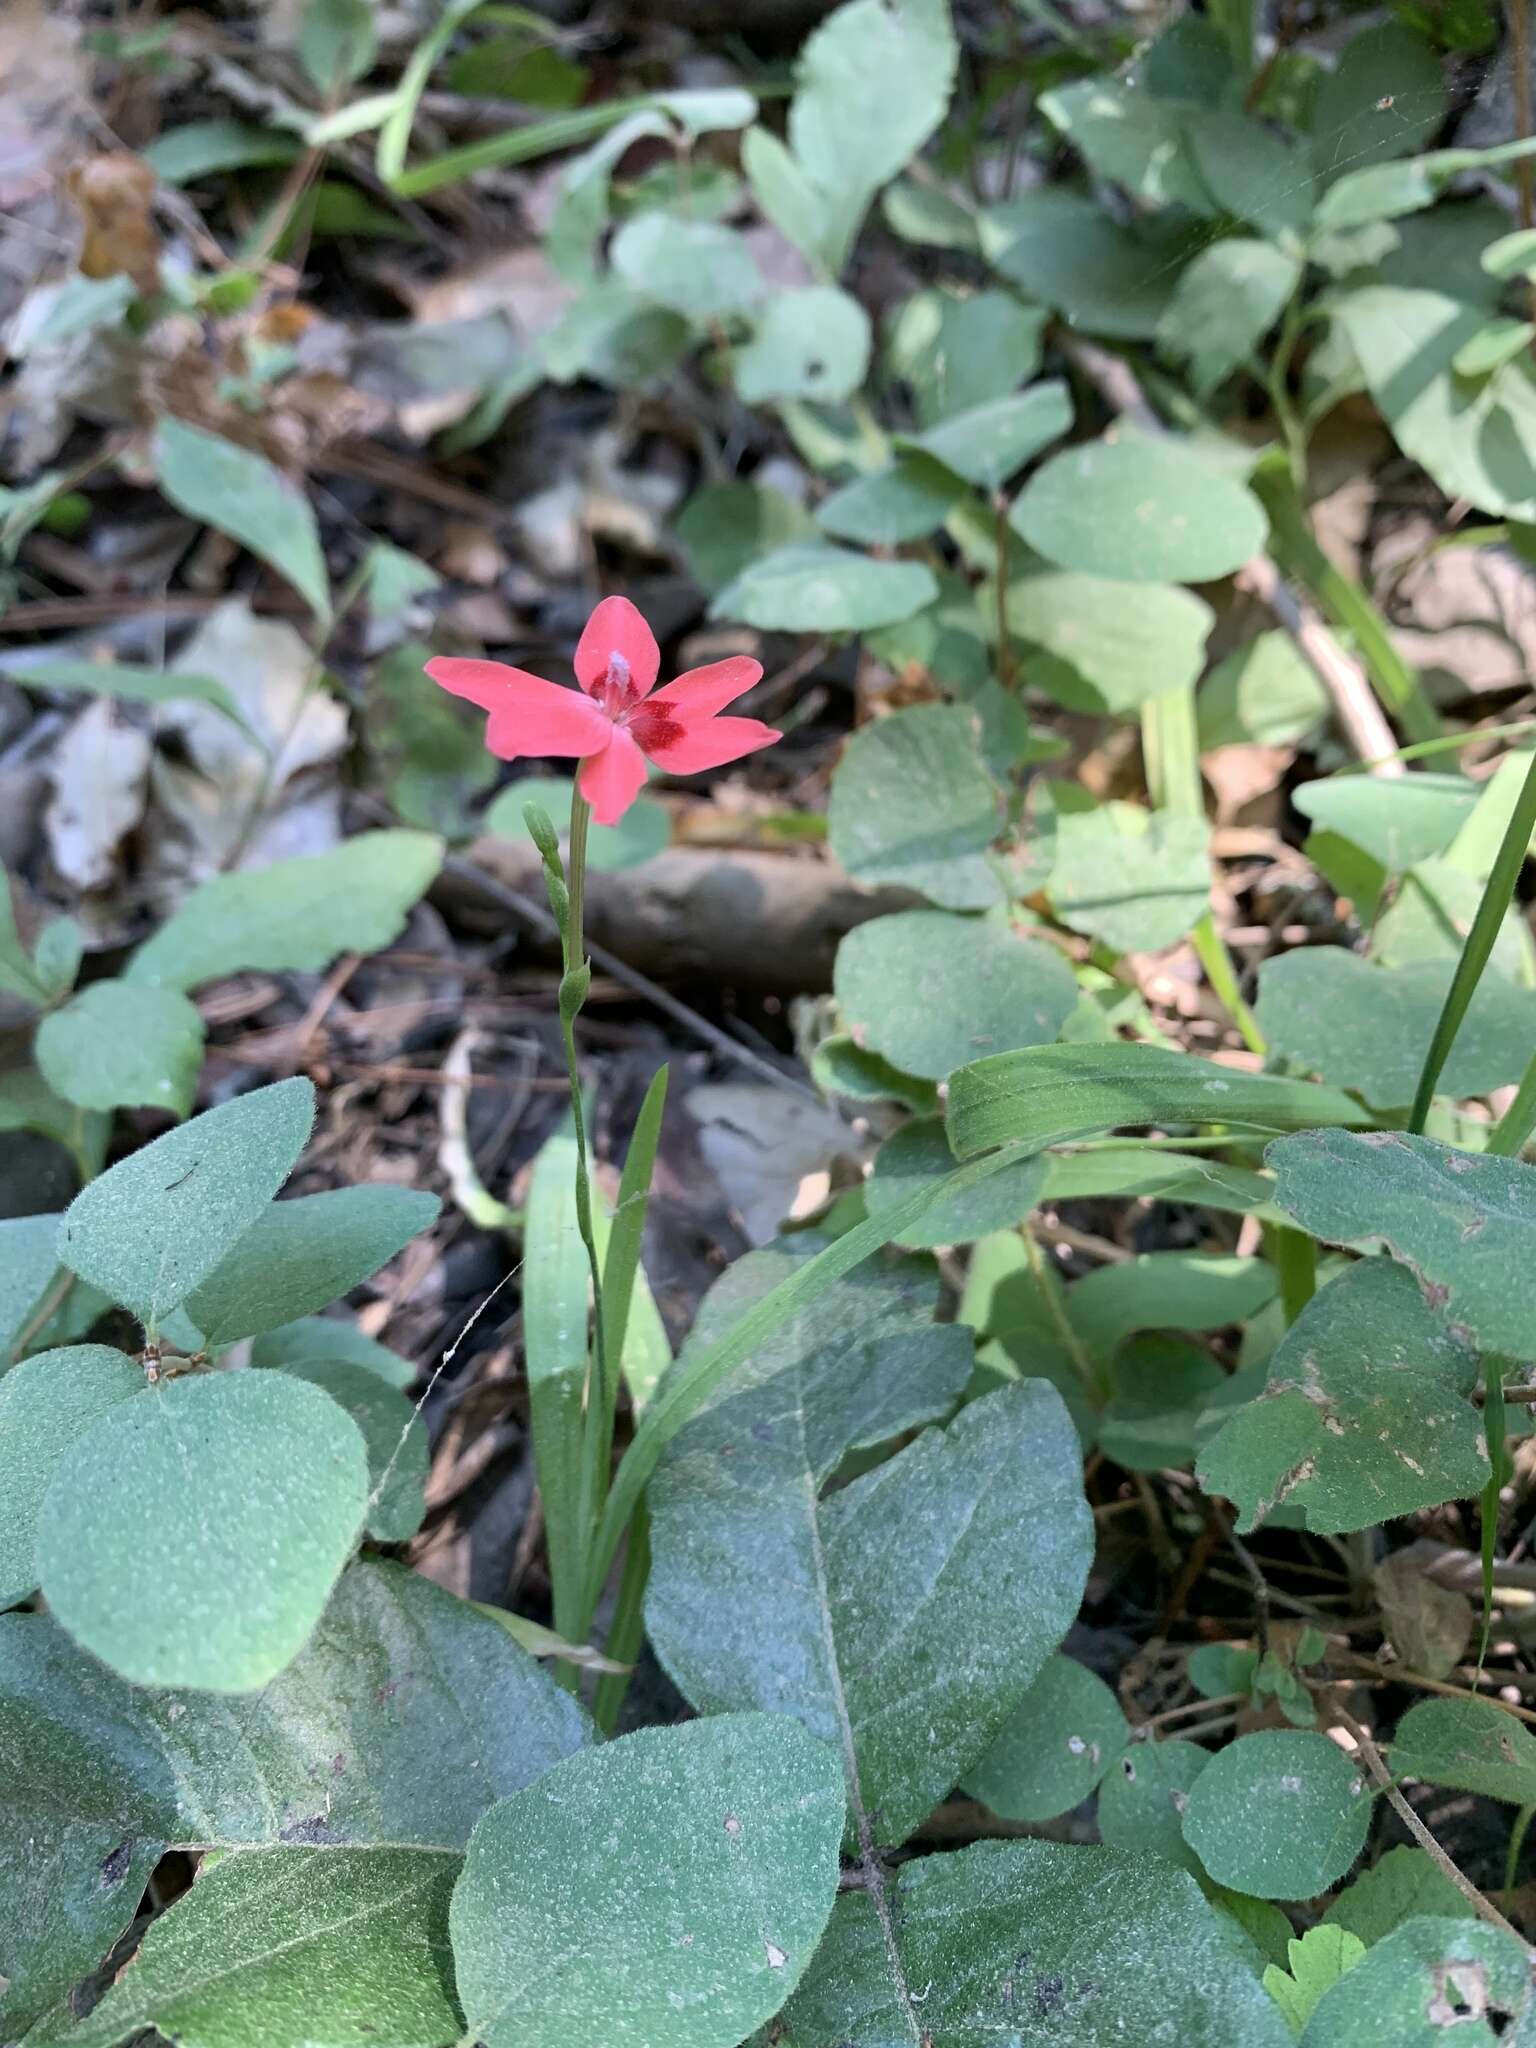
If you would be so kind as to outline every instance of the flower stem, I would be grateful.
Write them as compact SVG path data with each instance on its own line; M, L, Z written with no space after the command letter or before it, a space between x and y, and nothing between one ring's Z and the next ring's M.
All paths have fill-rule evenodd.
M605 1502L607 1474L602 1470L604 1446L611 1441L610 1418L617 1391L607 1357L601 1259L593 1223L591 1181L584 1106L574 1033L575 1024L590 984L591 970L585 955L583 927L584 889L590 807L578 791L573 797L566 872L568 907L562 926L563 973L559 994L559 1010L570 1088L572 1121L576 1145L576 1206L578 1226L588 1257L593 1295L593 1321L584 1414L578 1516L582 1557L585 1562ZM590 1622L590 1614L582 1614L583 1628Z

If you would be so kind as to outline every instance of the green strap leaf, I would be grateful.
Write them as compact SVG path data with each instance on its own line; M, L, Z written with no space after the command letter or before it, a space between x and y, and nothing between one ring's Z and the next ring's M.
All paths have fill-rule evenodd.
M1034 1150L1127 1127L1170 1124L1229 1125L1246 1130L1284 1132L1320 1126L1369 1124L1370 1114L1343 1092L1276 1076L1249 1073L1166 1048L1121 1042L1105 1045L1038 1046L985 1058L961 1068L949 1078L948 1131L955 1153L964 1159L1008 1141Z

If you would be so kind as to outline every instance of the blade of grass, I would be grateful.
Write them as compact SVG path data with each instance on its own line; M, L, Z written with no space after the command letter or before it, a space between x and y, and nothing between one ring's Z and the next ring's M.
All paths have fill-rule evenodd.
M549 1138L535 1159L525 1214L523 1300L523 1328L536 1475L544 1512L556 1632L572 1643L586 1640L575 1619L581 1614L584 1538L580 1517L584 1388L588 1365L589 1269L575 1211L575 1138L568 1126ZM562 1684L575 1690L577 1667L562 1659L554 1669Z
M1438 1081L1496 941L1536 827L1536 757L1534 753L1464 944L1424 1062L1407 1127L1412 1134L1423 1132Z
M668 1085L669 1069L663 1065L652 1079L636 1119L622 1175L603 1266L603 1303L607 1356L617 1360L623 1355L641 1250L648 1203Z
M1536 1054L1532 1055L1513 1100L1490 1135L1487 1147L1488 1152L1499 1156L1518 1157L1536 1128Z
M606 1674L600 1681L594 1701L594 1719L600 1732L607 1737L613 1734L643 1638L643 1603L651 1562L648 1513L643 1499L632 1517L623 1569L605 1650L607 1658L627 1668Z
M396 185L402 174L418 104L436 62L459 27L476 10L480 0L448 0L438 20L414 50L396 89L395 106L380 127L376 156L377 173L386 184Z
M1331 623L1350 632L1379 701L1413 741L1435 739L1441 732L1440 720L1414 671L1404 662L1394 646L1386 623L1365 590L1334 567L1314 537L1284 457L1264 459L1255 468L1249 482L1270 516L1270 553L1283 572L1301 584Z
M1144 762L1149 792L1155 805L1205 820L1204 798L1199 761L1198 731L1192 685L1154 697L1143 704L1141 725ZM1192 944L1211 987L1249 1049L1262 1057L1267 1046L1252 1012L1242 996L1238 975L1210 911L1206 911L1191 932Z
M557 113L523 127L506 129L405 170L402 163L388 174L379 166L393 190L402 197L415 197L488 169L509 167L599 137L620 122L637 113L672 114L676 94L660 93L607 101L600 104Z

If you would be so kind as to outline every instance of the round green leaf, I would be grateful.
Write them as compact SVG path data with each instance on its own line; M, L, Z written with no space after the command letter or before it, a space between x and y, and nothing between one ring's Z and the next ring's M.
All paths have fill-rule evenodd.
M694 322L707 322L741 310L758 296L763 284L745 241L737 232L712 222L684 220L669 212L651 211L631 219L616 233L610 253L614 272L635 290Z
M1040 1822L1070 1810L1086 1799L1124 1749L1128 1733L1126 1719L1112 1691L1100 1678L1070 1656L1051 1657L987 1751L962 1782L962 1789L1004 1818Z
M1052 441L1067 433L1072 423L1072 403L1066 383L1055 379L1042 381L1026 391L999 397L951 416L908 441L906 446L925 452L950 471L985 490L996 490Z
M917 1225L894 1241L905 1247L922 1248L965 1243L1020 1222L1031 1212L1044 1184L1048 1167L1043 1155L1008 1166L970 1190L936 1203ZM907 1201L919 1189L954 1173L956 1162L948 1142L942 1117L917 1118L905 1125L881 1146L872 1174L865 1184L866 1211L876 1217Z
M1325 1735L1304 1731L1267 1730L1238 1738L1210 1760L1190 1791L1184 1819L1185 1837L1217 1882L1262 1898L1307 1899L1324 1891L1344 1875L1364 1846L1373 1804L1360 1767Z
M1308 947L1272 958L1262 966L1256 1014L1272 1056L1360 1094L1367 1102L1385 1108L1406 1106L1411 1100L1454 971L1450 963L1422 962L1396 969L1383 968L1340 947ZM1536 1042L1536 995L1489 971L1477 985L1441 1076L1438 1092L1458 1098L1482 1094L1520 1079Z
M121 1352L101 1345L83 1345L42 1352L0 1377L0 1605L8 1605L30 1593L38 1584L34 1537L39 1508L54 1473L65 1452L111 1408L146 1391L143 1371Z
M644 863L665 849L670 837L670 817L665 807L641 795L632 804L616 826L590 825L587 858L590 867L604 872L621 870ZM495 836L518 842L529 840L524 805L534 803L544 810L560 834L568 833L574 784L559 777L531 777L518 780L499 792L483 819L483 830Z
M872 920L849 933L839 946L834 973L835 989L850 1032L906 1072L937 1080L980 1056L1053 1042L1077 1002L1077 984L1062 956L999 923L956 917L940 911L914 910Z
M885 469L850 481L832 494L818 509L815 521L823 531L841 539L887 547L925 536L939 526L961 494L961 484L946 467L920 452L903 455Z
M1106 1773L1100 1785L1098 1811L1100 1833L1107 1846L1176 1864L1198 1873L1199 1862L1184 1836L1183 1819L1191 1790L1211 1760L1210 1753L1195 1743L1175 1739L1131 1744Z
M119 1107L150 1106L185 1115L191 1107L201 1060L204 1030L200 1014L188 999L174 990L108 979L91 984L41 1021L34 1044L37 1064L49 1086L60 1096L86 1109L107 1110Z
M937 596L938 586L932 571L921 563L876 559L844 549L809 543L784 546L752 562L713 600L710 617L740 620L761 629L797 632L857 632L895 623L920 610Z
M301 1359L283 1368L292 1376L322 1389L350 1416L362 1434L368 1455L370 1494L366 1525L369 1534L379 1543L402 1543L415 1534L425 1516L424 1490L431 1460L426 1430L413 1405L365 1365L347 1359Z
M1126 581L1199 582L1223 577L1243 566L1263 545L1268 526L1261 505L1247 488L1171 441L1130 437L1082 444L1052 458L1031 478L1016 502L1010 521L1037 553L1061 567Z
M998 902L1003 888L984 853L1003 828L1001 794L981 761L975 719L958 706L924 705L894 713L863 728L850 739L834 776L828 815L828 841L837 860L859 881L907 886L950 909L982 908Z
M39 1576L50 1607L64 1628L92 1654L137 1684L241 1692L264 1686L297 1655L315 1626L362 1527L368 1492L366 1447L354 1423L327 1395L282 1372L197 1374L170 1381L101 1420L64 1455L44 1498L36 1527Z
M690 497L674 523L674 534L685 553L689 570L702 588L712 594L723 588L756 558L787 542L813 540L816 532L809 512L782 491L747 480L704 485Z
M1028 665L1028 679L1068 708L1089 713L1132 712L1150 698L1193 685L1201 670L1215 614L1202 598L1177 586L1148 584L1134 590L1101 577L1051 570L1011 582L1007 594L1010 635L1038 652Z
M388 1385L403 1391L417 1375L416 1365L365 1335L351 1320L321 1316L306 1316L255 1337L248 1362L255 1367L290 1367L296 1364L339 1359L360 1366Z
M829 285L773 293L758 319L752 339L734 355L734 374L739 397L748 405L787 400L843 401L861 386L867 372L871 348L870 321L862 306L847 293Z
M314 1112L314 1089L307 1079L297 1078L255 1091L204 1113L129 1156L85 1187L64 1214L59 1235L59 1257L69 1268L148 1324L167 1314L209 1275L255 1223L289 1173L307 1140Z
M1292 794L1296 807L1318 827L1338 834L1361 848L1395 874L1448 849L1476 807L1481 787L1464 776L1419 771L1393 778L1364 775L1341 775L1300 785Z
M471 2036L495 2048L655 2048L733 2048L775 2013L797 1983L822 1935L835 1897L845 1801L841 1760L788 1717L751 1712L647 1729L559 1763L534 1785L493 1807L472 1835L449 1915L459 1991Z
M1521 1806L1536 1804L1536 1742L1526 1726L1491 1701L1445 1698L1420 1701L1401 1719L1392 1750L1394 1773Z
M1195 925L1210 906L1210 862L1206 819L1172 811L1150 812L1135 804L1114 801L1086 810L1059 809L1056 816L1055 853L1047 890L1061 922L1092 936L1116 953L1156 951L1175 943Z

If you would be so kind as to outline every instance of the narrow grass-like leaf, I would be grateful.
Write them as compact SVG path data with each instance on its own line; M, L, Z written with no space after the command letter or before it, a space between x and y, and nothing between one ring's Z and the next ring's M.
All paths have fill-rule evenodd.
M584 1390L589 1356L590 1272L578 1224L575 1193L576 1143L568 1128L548 1139L534 1161L525 1215L523 1295L523 1330L537 1479L544 1512L553 1591L555 1627L567 1640L584 1641L586 1619L580 1599L585 1537L579 1519Z
M1435 1088L1498 937L1536 826L1536 756L1533 752L1527 773L1469 930L1426 1057L1410 1113L1408 1129L1415 1134L1424 1130Z
M1103 1045L1042 1045L988 1057L954 1071L949 1080L948 1131L956 1154L964 1159L1003 1143L1019 1144L1032 1151L1073 1139L1144 1125L1228 1125L1245 1130L1279 1133L1326 1126L1371 1124L1371 1114L1343 1092L1282 1077L1250 1073L1163 1047L1120 1042Z

